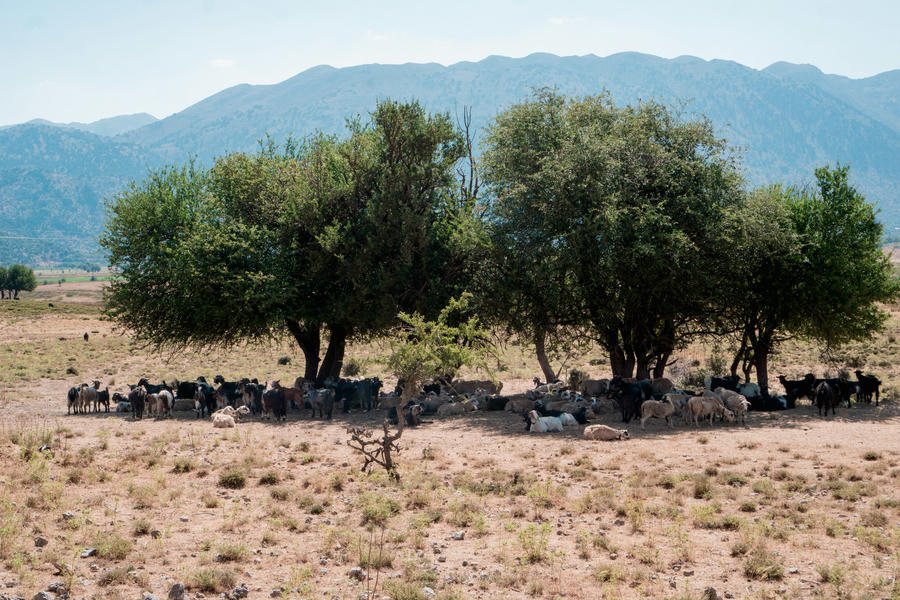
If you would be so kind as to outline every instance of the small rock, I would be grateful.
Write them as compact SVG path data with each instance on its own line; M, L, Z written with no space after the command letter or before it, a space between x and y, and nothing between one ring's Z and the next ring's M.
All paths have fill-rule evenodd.
M462 566L468 566L468 562L467 560L463 560L462 562Z
M98 553L96 548L88 548L84 550L83 550L81 554L80 555L81 558L86 558L94 556Z
M35 546L40 548L45 546L49 543L48 539L42 536L35 536L34 539L34 544Z
M187 516L181 516L180 519L181 522L187 522L189 521L189 517Z
M461 530L452 534L451 538L454 540L463 540L465 537L465 530Z
M73 519L75 515L71 512L67 511L62 514L62 518L68 520Z
M733 593L729 591L725 591L724 594L723 594L726 599L732 599L734 598L734 594Z
M57 561L52 564L57 570L55 575L61 576L65 576L70 575L74 573L74 569L71 565Z
M366 579L367 575L366 571L360 567L353 567L348 573L348 577L355 579L358 581L362 581Z
M54 595L48 592L44 591L40 591L33 596L31 600L54 600Z
M695 575L694 574L694 570L690 569L688 569L682 571L682 574L687 577Z
M788 571L791 574L797 574L799 571L799 569L797 568L789 568Z
M443 563L446 562L446 556L442 556L444 555L440 556L437 559L439 563Z
M56 582L51 584L47 586L47 591L52 592L58 594L65 592L67 588L66 584L62 582Z
M161 537L161 533L159 530L153 529L150 531L150 535L152 539L158 539Z
M239 599L246 598L249 594L249 590L246 584L242 583L237 587L232 590L231 594L233 598Z
M142 595L142 600L158 600L157 596L149 592L144 591Z
M277 598L282 596L282 591L279 589L275 589L270 592L270 597Z
M669 583L670 587L674 589L675 588L677 588L677 583L675 578L673 577L674 578L670 578Z
M168 600L184 600L185 594L185 587L183 583L174 583L171 587L168 593Z
M612 560L616 560L617 558L617 553L611 553L609 557L611 561Z
M435 592L432 588L428 587L423 587L422 590L423 595L430 598L436 596Z
M619 526L623 526L625 523L626 522L622 519L617 519L614 521L614 525Z
M721 600L721 598L713 587L707 587L701 596L701 600Z

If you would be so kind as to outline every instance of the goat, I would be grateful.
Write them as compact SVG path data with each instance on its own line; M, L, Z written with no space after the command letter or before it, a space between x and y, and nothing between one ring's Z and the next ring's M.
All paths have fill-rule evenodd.
M740 381L740 376L736 375L730 375L722 378L716 377L711 377L709 382L707 383L706 388L712 390L721 387L733 391L737 391L737 387Z
M638 415L642 403L652 395L652 389L650 381L626 382L620 377L616 375L610 383L608 397L616 400L621 410L622 421L626 423Z
M875 397L875 405L878 406L879 402L880 386L882 382L876 377L872 375L864 375L861 370L856 369L855 373L858 379L862 396L865 402L871 403L873 393Z
M261 413L263 418L271 416L278 420L285 421L286 417L288 404L285 392L287 388L274 387L274 384L272 389L264 391L261 398Z
M827 381L823 381L816 386L814 394L814 402L818 410L819 416L823 416L823 408L826 418L829 407L831 409L833 417L835 414L835 407L838 403L839 394L837 388Z
M476 380L472 381L454 380L448 386L458 394L475 393L479 388L491 394L499 394L503 386L502 382L493 383L493 381L485 380L480 381Z
M736 392L740 394L747 398L756 397L761 395L761 389L758 384L751 382L744 383L738 384Z
M98 401L97 388L99 388L99 381L95 380L92 385L85 384L81 384L79 393L78 402L81 406L82 412L90 411L91 405L94 405L94 412L98 412Z
M315 418L317 410L321 418L325 418L325 414L327 411L327 420L332 419L334 400L334 390L329 388L315 389L307 382L306 386L311 412L311 418Z
M605 395L608 391L609 383L609 379L584 379L580 384L578 390L579 392L588 397Z
M605 425L600 424L598 425L591 425L585 428L583 435L584 439L589 440L607 441L620 440L626 440L630 437L627 429L618 430Z
M67 397L67 415L73 413L78 415L80 404L79 396L80 392L80 387L72 387L68 390Z
M785 389L785 394L798 400L803 397L814 398L814 390L816 383L816 379L814 375L810 373L805 376L803 380L788 380L782 375L778 376L779 381Z
M536 411L532 410L526 415L531 424L529 430L531 432L541 433L563 431L563 425L559 417L540 417Z
M162 390L157 395L157 416L159 417L166 416L170 418L172 417L172 410L174 402L173 393L167 390Z
M216 402L216 390L204 382L198 382L194 397L196 409L196 414L199 419L205 413L209 417Z
M110 412L110 395L108 387L103 390L97 390L97 397L95 407L95 412L99 412L99 405L103 405L105 408L105 412Z
M128 397L128 401L131 407L132 414L134 419L138 420L142 419L146 400L147 398L147 391L142 387L138 386L130 391Z
M240 382L227 382L222 375L216 375L213 384L220 384L216 391L216 398L219 404L219 409L227 405L234 406L242 399L242 394L239 389Z

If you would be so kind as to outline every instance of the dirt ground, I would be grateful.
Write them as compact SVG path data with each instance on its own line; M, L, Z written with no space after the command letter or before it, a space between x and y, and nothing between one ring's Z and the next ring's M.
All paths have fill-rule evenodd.
M328 423L294 411L283 425L250 418L233 429L213 429L208 421L183 412L172 419L135 421L115 414L66 415L65 394L70 385L98 377L115 392L141 376L193 379L198 373L290 378L300 367L276 364L287 345L162 357L136 345L85 305L64 313L58 298L52 310L29 305L0 319L0 542L0 594L29 598L57 582L74 598L139 598L144 591L164 599L175 581L186 584L188 597L216 597L245 583L250 597L358 598L369 589L383 598L700 598L708 586L725 598L900 598L900 440L900 405L892 398L878 407L855 404L823 419L805 401L794 411L751 413L746 424L667 428L662 421L629 425L631 440L616 442L583 441L580 426L555 434L527 434L520 416L497 411L437 419L403 431L397 484L378 467L362 474L362 457L347 446L347 425L380 428L384 412L338 414ZM499 376L507 394L531 387L527 365ZM594 421L621 428L617 415L602 415ZM375 371L377 348L359 353ZM370 578L359 581L349 574L362 565ZM30 300L48 301L39 291Z

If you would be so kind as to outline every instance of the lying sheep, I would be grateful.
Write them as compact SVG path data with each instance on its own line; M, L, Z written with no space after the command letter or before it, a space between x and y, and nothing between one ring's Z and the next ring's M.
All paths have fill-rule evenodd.
M578 390L579 392L588 397L599 396L605 395L608 391L609 383L609 379L585 379L580 384Z
M250 409L246 406L241 406L237 408L229 406L227 406L215 412L211 415L214 419L216 415L226 415L230 416L236 420L236 421L240 419L240 417L250 414Z
M573 426L578 424L578 422L573 414L566 412L564 412L558 416L563 426Z
M534 400L526 398L512 398L505 404L504 411L511 412L521 413L533 410L535 406Z
M115 413L124 413L131 412L131 404L126 400L122 400L117 404Z
M664 419L669 427L672 427L671 418L675 411L675 406L669 400L663 401L647 400L641 404L641 427L643 430L647 420L651 418L659 418Z
M448 402L450 403L443 404L439 406L436 412L437 416L454 416L461 415L467 412L463 402Z
M230 415L222 413L214 413L213 418L213 428L235 428L235 422L234 418Z
M607 441L620 440L626 440L630 437L627 429L618 430L605 425L590 425L585 428L583 435L584 439L589 440Z
M531 424L529 430L531 432L541 433L562 431L563 427L562 420L558 417L540 417L536 411L532 410L526 415Z

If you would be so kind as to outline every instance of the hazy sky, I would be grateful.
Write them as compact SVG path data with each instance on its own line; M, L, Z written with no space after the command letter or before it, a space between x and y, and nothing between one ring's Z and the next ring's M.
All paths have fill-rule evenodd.
M119 114L147 112L161 118L237 83L274 84L318 64L345 66L368 63L438 62L446 65L463 60L479 60L492 54L520 57L535 52L575 55L639 51L669 58L685 54L733 60L758 69L780 60L817 65L822 71L859 78L900 67L900 3L896 0L818 0L582 1L493 0L440 2L394 0L340 1L154 0L146 1L0 0L0 124L16 123L39 117L57 121L90 121Z

